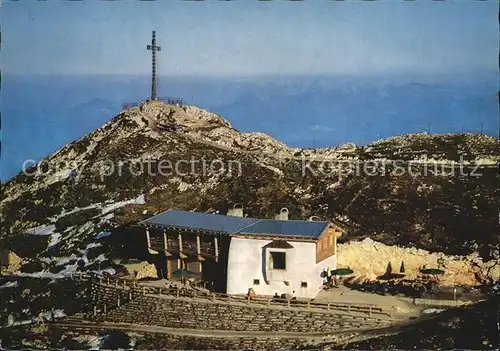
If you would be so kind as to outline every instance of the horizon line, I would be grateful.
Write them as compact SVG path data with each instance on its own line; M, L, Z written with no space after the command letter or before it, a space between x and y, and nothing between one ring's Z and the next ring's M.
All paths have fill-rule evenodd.
M458 73L457 72L429 73L410 73L397 72L391 73L385 72L363 73L365 74L353 73L340 73L336 72L316 73L266 73L244 74L202 74L198 73L188 74L157 74L157 76L169 77L208 78L248 78L271 77L346 77L361 78L378 77L382 76L387 77L438 77L447 76L466 77L477 77L477 75L493 75L498 76L498 71L490 70ZM138 76L150 76L151 73L78 73L74 72L64 73L47 73L43 72L37 73L9 73L5 71L1 73L3 77L8 76L81 76L129 76L133 77Z

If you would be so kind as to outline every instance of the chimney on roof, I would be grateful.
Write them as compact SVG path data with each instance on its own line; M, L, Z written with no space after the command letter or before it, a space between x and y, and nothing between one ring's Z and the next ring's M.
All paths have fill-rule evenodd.
M289 213L288 209L284 207L280 211L276 216L275 214L275 219L280 220L288 220L288 217Z
M233 208L228 210L227 215L229 216L244 217L243 212L243 206L239 203L235 203L237 204L234 204Z

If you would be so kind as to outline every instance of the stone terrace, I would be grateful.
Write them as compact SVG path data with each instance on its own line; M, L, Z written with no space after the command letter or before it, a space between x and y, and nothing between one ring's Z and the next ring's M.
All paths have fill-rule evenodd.
M102 312L95 316L97 321L120 323L129 323L177 328L213 330L276 332L309 333L324 333L335 332L339 330L356 330L368 328L377 328L391 323L392 319L386 316L370 316L366 313L360 312L347 312L336 310L331 310L283 305L271 306L264 304L249 304L246 300L232 302L213 300L208 296L188 297L178 297L174 295L154 294L144 288L123 287L94 283L92 290L92 295L96 312Z

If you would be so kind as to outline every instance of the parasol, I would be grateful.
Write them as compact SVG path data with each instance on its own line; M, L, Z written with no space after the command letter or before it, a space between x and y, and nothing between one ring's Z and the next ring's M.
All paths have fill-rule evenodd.
M347 268L339 268L331 271L332 275L341 276L353 274L355 272L351 269Z

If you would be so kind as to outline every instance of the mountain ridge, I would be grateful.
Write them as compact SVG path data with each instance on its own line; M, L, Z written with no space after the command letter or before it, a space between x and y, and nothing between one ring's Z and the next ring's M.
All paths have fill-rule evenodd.
M413 79L394 79L332 76L278 77L237 79L172 77L159 77L159 90L183 98L185 103L192 103L223 116L237 129L246 132L259 131L267 133L293 147L326 147L347 142L365 145L375 140L393 135L427 131L435 133L468 131L498 136L498 83L476 77L471 80L441 79L420 77ZM2 75L8 88L4 92L4 126L7 131L3 138L2 180L8 180L19 172L23 161L30 158L37 160L44 158L65 144L94 130L119 112L123 103L139 101L150 88L150 77L111 76L15 77ZM412 98L413 91L403 86L410 81L421 81L428 85L419 92L421 99ZM111 114L101 109L102 104L91 102L96 98L110 102ZM319 130L313 130L315 125L325 126ZM50 130L51 137L47 138L45 133ZM300 96L289 96L296 91ZM23 140L33 140L29 144Z
M466 133L443 135L413 134L385 139L360 147L351 144L319 150L292 148L263 133L239 133L224 117L193 106L176 106L150 101L140 107L125 110L93 132L63 147L43 160L48 165L63 165L50 173L31 176L20 174L5 184L0 204L5 229L3 237L14 238L35 227L52 226L50 234L61 236L61 242L47 250L71 251L73 246L87 241L101 231L113 228L114 211L106 211L113 203L125 208L132 206L145 209L147 215L170 208L206 210L215 207L222 212L237 202L242 203L250 216L271 217L283 206L288 207L292 218L300 219L315 215L325 219L341 221L351 228L346 238L355 239L370 236L388 244L415 245L422 248L458 254L479 250L490 257L497 236L495 229L498 174L492 168L498 164L498 139ZM368 176L364 174L304 173L304 163L322 156L328 160L327 167L342 171L343 163L358 164L380 160L424 161L416 166L460 161L461 155L471 168L476 158L482 159L484 174L480 180L457 175L439 176L432 173L418 177L405 174L398 176L391 174L391 165L385 175ZM124 160L137 165L144 164L144 160L178 162L194 159L219 160L225 164L237 160L241 168L238 174L206 174L189 172L189 165L184 163L181 174L158 175L134 174L125 166L121 175L113 174L103 177L103 162L112 161L113 166ZM471 226L477 230L477 235L467 234ZM146 200L135 202L140 196L145 196ZM63 219L74 226L61 224Z

